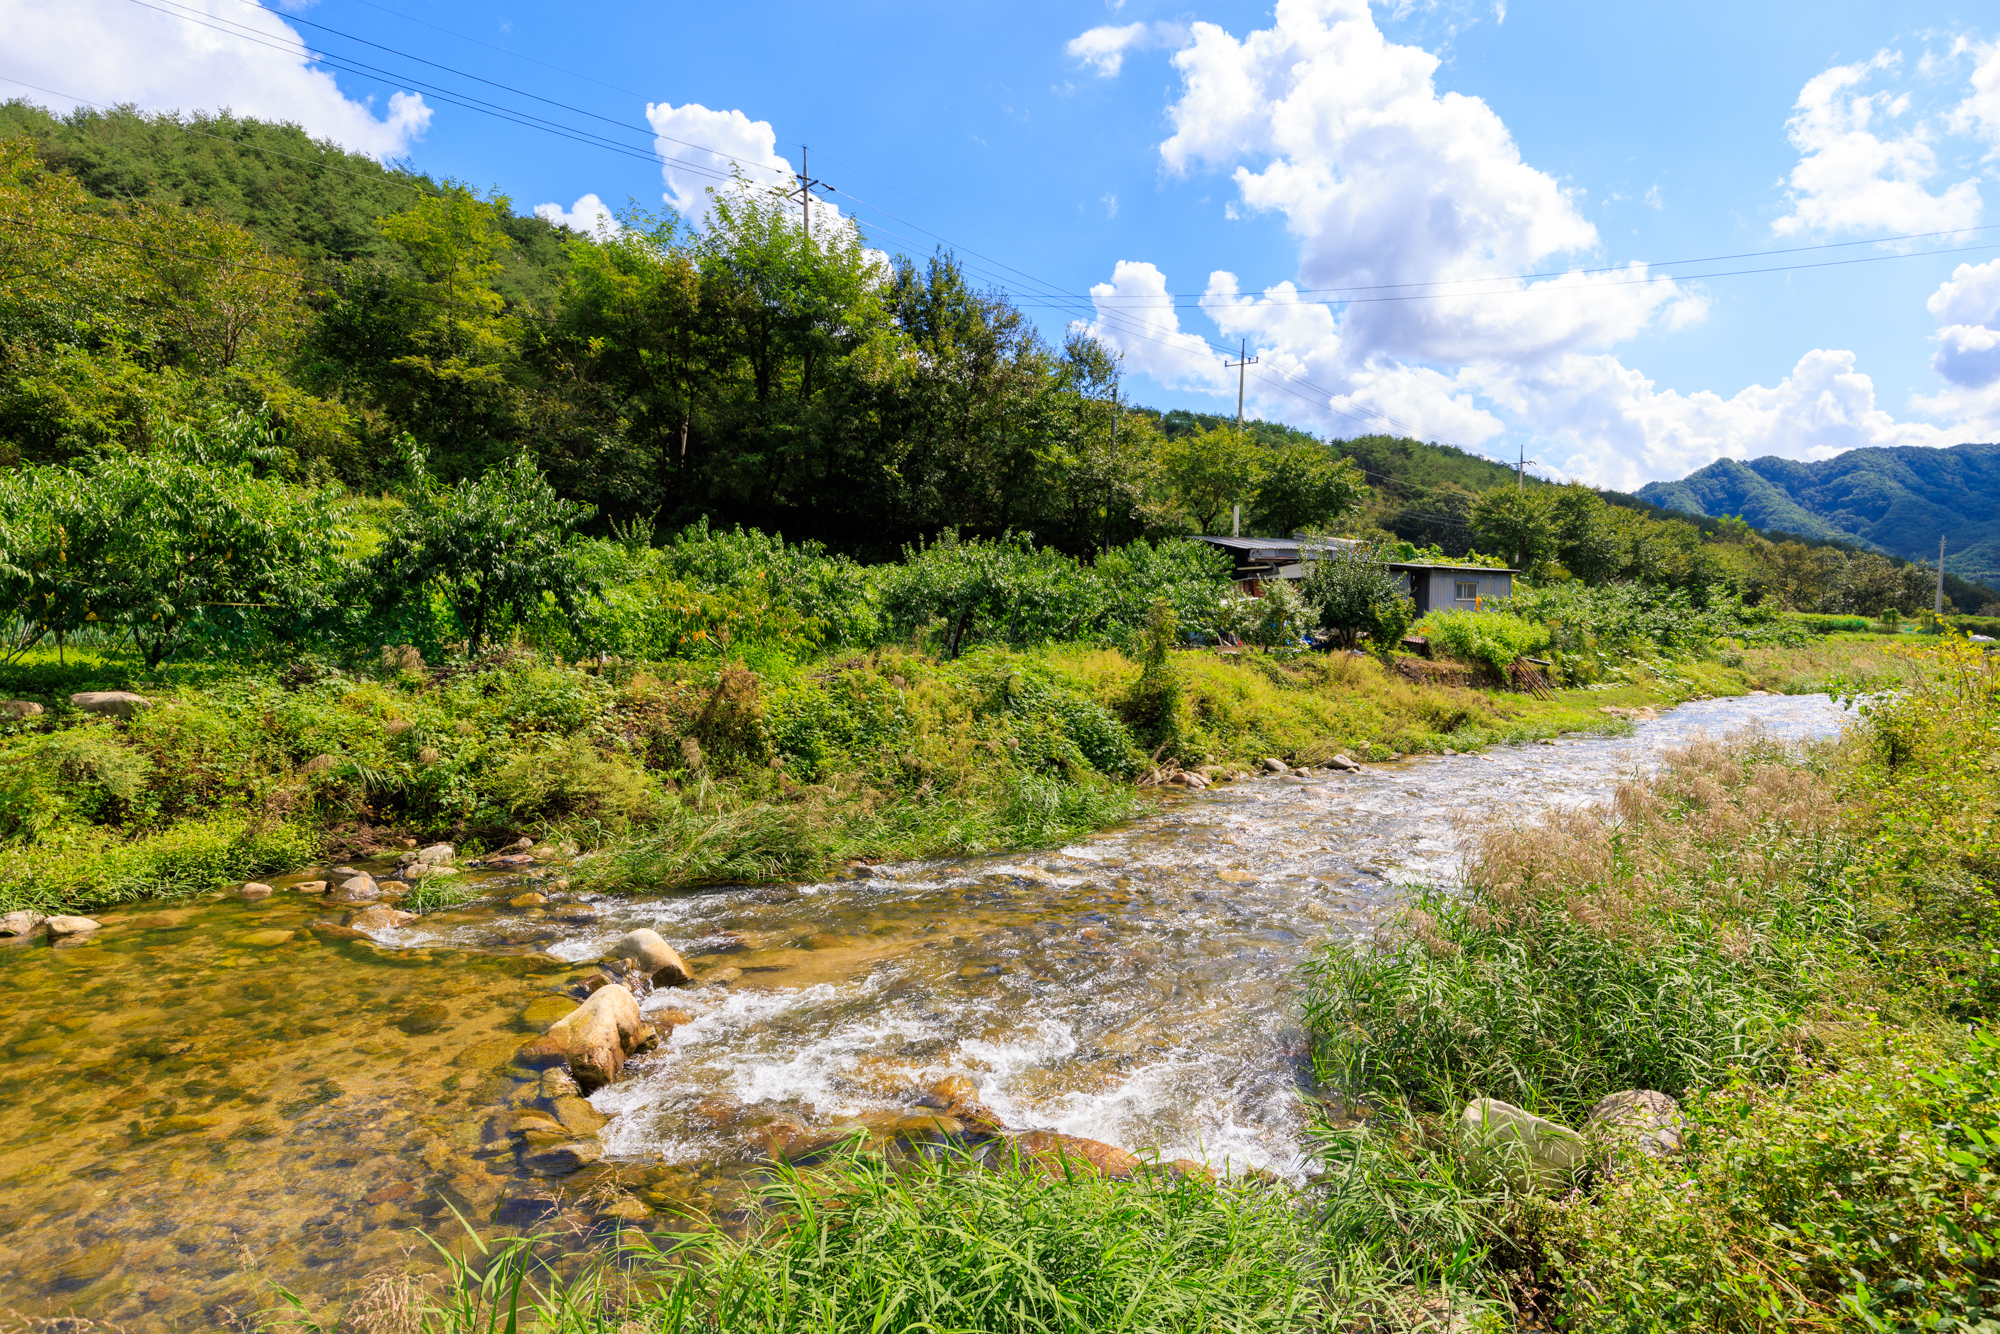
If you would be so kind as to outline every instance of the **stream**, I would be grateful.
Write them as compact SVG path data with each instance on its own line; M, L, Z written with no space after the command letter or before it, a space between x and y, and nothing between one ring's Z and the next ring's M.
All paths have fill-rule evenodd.
M833 882L508 906L536 872L478 876L484 898L364 940L326 925L341 914L286 887L251 903L228 896L104 911L102 930L72 945L0 942L0 1310L90 1316L136 1330L207 1327L272 1307L278 1283L319 1304L353 1295L371 1274L406 1267L416 1227L451 1236L453 1207L493 1228L531 1226L583 1182L614 1190L627 1219L713 1206L755 1164L760 1135L891 1121L937 1080L965 1080L1001 1121L1301 1180L1302 1092L1310 1081L1294 986L1299 962L1320 938L1373 932L1414 882L1452 883L1457 871L1455 824L1522 819L1547 806L1599 801L1664 748L1754 725L1783 740L1835 734L1847 718L1825 695L1695 701L1617 738L1585 738L1375 764L1358 774L1264 777L1162 797L1147 816L1051 852L906 863ZM577 984L618 936L643 925L659 932L695 966L697 984L650 994L642 1007L670 1035L590 1101L612 1119L600 1134L606 1162L566 1182L537 1178L518 1168L503 1117L538 1087L509 1061L557 990Z

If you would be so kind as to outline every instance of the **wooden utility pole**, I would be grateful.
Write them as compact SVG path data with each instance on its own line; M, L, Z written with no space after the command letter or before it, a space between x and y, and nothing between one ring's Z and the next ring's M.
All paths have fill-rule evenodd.
M1517 491L1524 489L1525 445L1523 441L1519 446L1519 453L1517 461Z
M811 178L809 172L809 148L801 144L802 156L801 169L797 176L798 186L791 190L774 189L773 193L788 199L798 197L802 205L805 237L809 242L811 238L810 207L811 191L814 187L833 189L828 182Z
M1237 423L1239 442L1242 435L1244 410L1245 380L1248 365L1257 364L1259 358L1247 358L1247 339L1240 341L1239 360L1225 363L1226 368L1231 367L1239 369L1239 400L1237 418ZM1241 507L1239 502L1232 506L1232 536L1240 536Z
M1941 535L1940 542L1938 570L1934 608L1935 615L1941 618L1943 614L1944 588L1944 566L1946 547L1946 538Z

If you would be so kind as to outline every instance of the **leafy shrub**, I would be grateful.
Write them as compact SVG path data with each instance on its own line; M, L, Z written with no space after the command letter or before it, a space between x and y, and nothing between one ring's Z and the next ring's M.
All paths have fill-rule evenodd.
M102 823L124 818L144 806L147 780L154 769L148 758L123 744L109 726L89 726L32 736L0 755L0 842L30 842L48 835L64 822Z
M547 738L518 749L496 766L486 782L492 801L514 821L592 820L619 831L640 820L653 804L654 790L644 773L623 756L603 752L580 735L561 739Z
M1332 547L1313 559L1301 591L1306 602L1316 608L1318 623L1335 637L1342 647L1352 649L1364 633L1384 656L1400 643L1412 617L1412 605L1399 576L1388 567L1389 552L1382 547Z
M1503 677L1510 663L1521 657L1547 650L1552 642L1549 628L1511 613L1449 609L1430 612L1419 629L1437 649L1460 661L1481 664Z
M1687 1331L1985 1330L2000 1322L2000 1039L1976 1030L1963 1057L1943 1060L1923 1042L1876 1029L1836 1043L1839 1069L1812 1073L1772 1090L1737 1082L1696 1098L1687 1109L1687 1150L1673 1162L1635 1161L1596 1194L1571 1201L1561 1215L1552 1247L1569 1328L1587 1334L1634 1330Z
M1017 758L1032 769L1054 765L1066 769L1079 763L1104 774L1124 776L1136 771L1137 753L1130 731L1107 709L1071 689L1041 665L1015 658L997 658L975 665L974 677L983 687L987 709L1010 718L1023 753Z
M804 679L775 692L765 713L764 728L773 752L784 759L786 771L806 782L824 781L837 761L863 765L880 760L906 736L910 722L901 694L883 674L871 671L849 671L827 679Z
M1125 645L1153 602L1168 604L1184 631L1205 629L1227 580L1228 560L1207 545L1177 539L1154 546L1141 541L1103 554L1093 566L1033 544L1031 534L1009 534L995 540L961 539L950 529L932 544L905 549L903 563L879 568L886 634L897 639L930 629L940 636L944 657L955 657L979 641L1018 647L1082 640Z
M1859 616L1803 613L1791 618L1815 633L1823 634L1838 632L1866 632L1871 624L1866 617Z

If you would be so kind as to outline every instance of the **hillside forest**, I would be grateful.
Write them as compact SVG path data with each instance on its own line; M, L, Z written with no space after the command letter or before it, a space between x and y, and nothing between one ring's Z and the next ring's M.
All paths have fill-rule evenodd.
M1054 346L1000 293L976 289L950 254L884 262L852 231L807 243L794 211L740 192L721 192L703 232L668 214L632 213L616 236L583 237L514 210L506 197L380 165L287 127L228 117L79 112L61 119L19 101L0 108L8 227L0 238L0 459L14 488L57 473L102 475L188 456L175 442L244 419L264 443L248 466L275 506L352 528L361 548L422 485L471 483L504 466L531 465L584 534L672 533L696 521L781 534L872 562L949 530L972 539L1014 533L1073 556L1191 533L1228 531L1239 504L1245 533L1285 534L1306 527L1403 540L1456 557L1484 548L1545 579L1632 580L1821 612L1917 611L1931 602L1922 570L1836 546L1766 540L1743 525L1679 521L1625 498L1539 484L1515 493L1507 470L1455 449L1380 436L1329 442L1280 425L1114 406L1117 357L1079 333ZM1948 589L1962 611L2000 598L1952 579Z

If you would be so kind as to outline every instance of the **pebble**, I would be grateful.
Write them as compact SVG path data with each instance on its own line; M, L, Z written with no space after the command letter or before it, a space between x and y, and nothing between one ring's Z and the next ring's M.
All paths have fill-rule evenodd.
M258 882L245 882L237 892L239 897L246 899L258 899L270 896L273 892L273 888L269 885Z
M61 937L82 935L100 929L100 923L92 919L79 916L58 915L47 918L44 924L50 937Z

